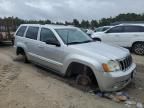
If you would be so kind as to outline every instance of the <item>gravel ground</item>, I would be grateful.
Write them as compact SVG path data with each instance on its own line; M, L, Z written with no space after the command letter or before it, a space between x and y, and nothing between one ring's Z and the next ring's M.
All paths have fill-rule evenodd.
M128 108L123 104L125 103L117 103L113 101L103 98L97 96L93 94L86 92L83 91L77 88L72 86L66 81L61 77L50 72L40 68L32 64L24 64L20 59L15 57L14 49L8 45L4 45L6 46L0 46L0 108ZM138 65L138 71L135 78L130 85L127 86L123 91L124 91L129 94L129 95L133 100L138 101L144 103L144 83L142 83L144 79L144 58L143 56L139 56L133 55L133 57L135 61ZM132 107L135 108L135 106Z

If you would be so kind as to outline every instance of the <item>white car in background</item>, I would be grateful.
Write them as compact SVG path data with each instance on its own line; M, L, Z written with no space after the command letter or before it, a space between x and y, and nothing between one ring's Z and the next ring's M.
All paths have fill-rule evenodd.
M85 29L81 28L81 30L87 34L89 36L90 36L95 32L93 30L89 29Z
M122 24L115 26L109 29L104 32L94 33L92 36L93 39L96 40L101 41L106 43L120 46L124 47L131 48L131 50L135 53L139 55L144 55L144 24Z

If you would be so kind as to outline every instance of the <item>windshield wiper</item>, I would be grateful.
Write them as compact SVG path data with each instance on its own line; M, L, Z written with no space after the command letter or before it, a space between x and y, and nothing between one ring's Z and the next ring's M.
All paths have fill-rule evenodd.
M78 44L84 43L93 42L92 40L85 40L87 41L77 42L73 42L67 43L67 45Z
M87 40L82 42L80 43L85 43L94 42L92 40Z
M67 43L67 45L78 44L82 42L69 42L71 43Z

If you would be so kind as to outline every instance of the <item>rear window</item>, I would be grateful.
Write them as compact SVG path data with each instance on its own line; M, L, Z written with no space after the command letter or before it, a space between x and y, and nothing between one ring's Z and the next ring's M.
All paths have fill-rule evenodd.
M140 32L144 32L144 27L140 27Z
M39 27L32 27L30 26L27 31L26 36L26 38L28 38L32 39L37 40L37 38Z
M122 33L123 31L123 26L117 26L115 27L114 27L107 31L109 33Z
M26 29L27 27L25 26L21 26L17 32L16 35L19 36L23 37Z

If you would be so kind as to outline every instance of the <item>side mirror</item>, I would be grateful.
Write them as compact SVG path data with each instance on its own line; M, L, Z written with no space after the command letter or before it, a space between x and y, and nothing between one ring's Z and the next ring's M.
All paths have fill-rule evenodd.
M94 40L92 41L100 41L101 43L101 39L96 37L92 39Z
M60 43L56 40L48 40L47 39L46 44L54 45L58 47L60 47Z

